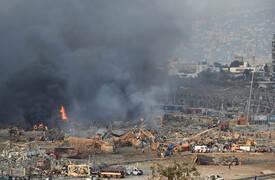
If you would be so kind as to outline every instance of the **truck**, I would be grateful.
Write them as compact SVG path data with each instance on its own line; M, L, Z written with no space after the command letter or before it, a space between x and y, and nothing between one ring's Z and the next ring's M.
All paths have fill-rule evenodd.
M89 170L91 170L91 174L93 177L108 178L124 178L126 174L126 169L124 167L120 166L95 166L97 167L93 167Z

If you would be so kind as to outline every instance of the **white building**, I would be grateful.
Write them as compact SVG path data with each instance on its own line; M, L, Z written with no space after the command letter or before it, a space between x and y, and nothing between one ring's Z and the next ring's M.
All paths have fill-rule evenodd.
M203 72L204 71L208 69L209 68L209 64L203 62L199 62L197 65L196 72L197 73Z
M242 73L246 70L252 70L250 71L255 72L256 71L256 67L250 67L248 63L249 62L244 62L243 65L242 65L238 67L230 67L230 72L233 73Z

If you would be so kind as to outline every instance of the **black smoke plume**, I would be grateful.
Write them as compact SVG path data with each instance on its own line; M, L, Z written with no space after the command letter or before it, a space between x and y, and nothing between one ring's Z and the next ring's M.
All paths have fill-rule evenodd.
M1 36L0 47L0 122L6 124L22 124L29 125L41 122L53 125L58 117L58 111L61 105L65 106L71 121L93 121L132 120L142 116L147 116L152 111L152 107L158 103L157 99L169 90L166 73L163 69L168 60L173 58L174 52L177 47L187 37L185 32L187 28L185 15L187 10L184 1L144 0L137 0L133 1L125 0L110 1L104 0L85 0L77 1L73 0L43 1L31 0L27 1L15 0L5 0L0 2L0 32Z

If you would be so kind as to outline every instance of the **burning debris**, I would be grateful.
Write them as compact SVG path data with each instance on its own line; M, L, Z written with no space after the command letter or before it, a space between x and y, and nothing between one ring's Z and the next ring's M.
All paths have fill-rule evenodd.
M65 122L69 123L69 120L66 113L65 108L62 104L60 111L62 120L67 121Z

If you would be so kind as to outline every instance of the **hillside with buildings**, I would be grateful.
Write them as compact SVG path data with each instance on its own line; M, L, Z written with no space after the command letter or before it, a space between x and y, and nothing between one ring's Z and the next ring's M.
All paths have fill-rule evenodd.
M238 55L242 56L251 61L255 55L255 62L268 62L271 60L270 51L271 34L275 32L275 20L274 8L271 6L253 6L253 8L249 8L245 6L237 6L231 9L216 13L215 15L200 16L196 17L194 22L191 23L192 34L191 33L187 43L182 48L179 48L180 57L186 61L199 61L206 60L212 62L217 62L230 63L235 56Z

